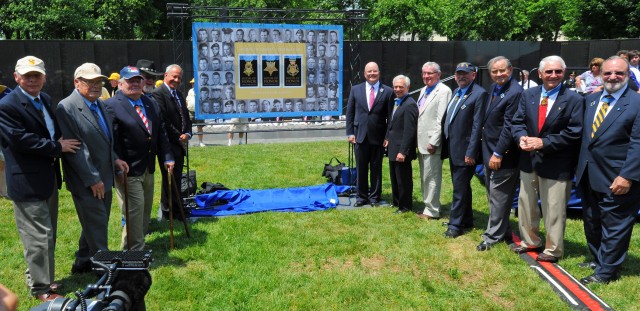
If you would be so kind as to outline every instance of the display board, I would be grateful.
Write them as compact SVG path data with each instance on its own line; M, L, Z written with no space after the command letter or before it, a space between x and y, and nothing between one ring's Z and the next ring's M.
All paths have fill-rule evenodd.
M331 116L339 116L342 110L342 83L343 33L342 26L334 25L320 25L213 23L196 22L192 24L193 38L194 89L196 94L196 119L257 118Z

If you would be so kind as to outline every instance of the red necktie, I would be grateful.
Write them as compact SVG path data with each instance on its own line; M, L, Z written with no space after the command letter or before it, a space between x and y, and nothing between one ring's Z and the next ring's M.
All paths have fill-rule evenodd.
M142 121L149 133L151 133L151 131L148 120L144 114L141 108L141 106L137 105L136 104L135 108Z
M548 98L547 96L544 96L539 106L539 110L538 127L538 132L540 133L545 121L547 112Z
M374 87L372 86L370 91L369 98L369 109L371 110L375 100L375 96Z

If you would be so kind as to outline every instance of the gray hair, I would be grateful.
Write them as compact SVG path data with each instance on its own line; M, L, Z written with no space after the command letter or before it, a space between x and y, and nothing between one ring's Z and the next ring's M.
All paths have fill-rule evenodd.
M166 73L170 72L172 69L177 67L181 72L183 71L181 67L179 65L175 64L170 64L172 65L167 66L165 72Z
M396 81L402 79L404 80L404 84L407 89L410 85L410 81L409 77L408 77L404 75L398 75L393 79L392 83L395 84Z
M566 69L566 65L563 59L559 56L555 55L551 55L546 57L541 60L539 65L538 69L540 72L544 71L544 69L548 63L553 62L558 62L560 63L563 70Z
M626 58L616 55L615 55L606 59L603 63L603 66L605 62L607 62L618 59L619 60L623 60L626 64L627 62L627 67L631 66L630 65L629 62ZM627 70L627 75L629 70L629 68L628 67Z
M441 69L439 64L435 62L427 62L423 64L422 69L429 67L433 67L436 71L437 72L441 72Z
M503 56L497 56L489 60L489 61L487 65L488 69L491 70L492 65L499 61L503 61L502 60L506 61L507 66L508 68L512 68L512 65L509 59Z

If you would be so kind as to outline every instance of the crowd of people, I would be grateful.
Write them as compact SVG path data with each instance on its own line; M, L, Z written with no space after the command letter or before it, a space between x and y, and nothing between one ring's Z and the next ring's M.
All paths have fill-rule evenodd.
M179 65L169 65L163 73L156 71L152 60L139 60L135 66L125 66L118 72L105 77L96 64L84 63L75 70L73 77L74 90L57 104L42 89L47 79L45 63L35 56L26 56L17 61L13 75L17 86L12 90L4 89L0 101L0 138L6 163L7 195L13 201L15 221L23 246L27 268L26 281L32 296L45 302L62 296L58 294L63 285L54 280L56 238L58 218L58 191L63 183L60 166L64 172L64 183L71 194L81 227L75 259L70 270L72 274L92 273L90 258L99 250L108 250L108 227L114 188L118 204L122 212L123 224L121 248L127 250L144 250L154 194L154 174L158 158L162 178L161 209L166 216L172 203L175 208L181 204L180 194L169 195L169 180L180 180L192 127L185 98L178 89L182 80L183 70ZM112 92L104 90L105 81L111 82ZM162 82L156 86L157 77L162 77Z
M407 95L411 80L402 74L393 78L393 88L380 83L380 67L373 62L367 64L363 73L366 81L351 88L347 106L346 133L355 150L357 177L355 206L386 204L381 199L383 154L388 155L393 205L399 214L412 211L412 160L419 159L423 209L417 216L428 221L442 218L440 199L443 160L448 158L453 192L445 238L457 238L473 228L473 218L471 181L478 163L483 165L489 215L487 226L476 249L486 251L504 241L514 253L535 253L537 261L554 263L563 258L566 209L575 175L582 196L584 228L591 259L579 265L595 271L579 280L582 284L605 283L618 279L621 266L627 255L632 231L640 206L640 99L638 92L637 54L622 50L618 55L592 61L588 75L601 82L582 95L565 84L566 64L560 56L548 56L541 60L538 69L540 85L534 86L525 74L525 83L518 83L510 60L502 56L493 57L487 64L492 83L488 90L475 82L477 67L468 62L458 63L454 75L457 86L453 91L440 81L441 72L439 64L427 61L422 68L423 87L417 101ZM509 218L515 193L518 186L518 230L521 241L515 244ZM546 231L544 239L539 236L541 220Z
M488 251L497 243L506 242L515 253L538 252L537 261L556 262L563 256L566 209L574 174L582 193L585 236L592 259L582 265L595 271L580 281L584 284L615 281L627 253L640 197L640 97L638 93L638 53L623 51L607 59L593 61L589 72L601 85L585 96L571 90L565 85L566 65L560 56L548 56L540 61L538 73L542 85L526 89L515 81L510 60L499 55L486 64L493 82L488 91L475 82L477 68L469 62L458 63L454 74L457 86L453 91L440 81L442 72L438 63L426 62L421 69L424 85L416 102L408 93L411 83L409 76L396 75L390 88L380 82L380 68L374 61L365 65L365 82L352 87L347 104L346 129L349 142L354 143L357 169L357 206L382 204L382 163L385 153L389 159L393 204L401 214L412 210L412 161L418 158L424 210L417 216L428 221L442 218L440 199L443 160L448 158L454 193L444 236L455 239L473 228L471 180L477 163L484 165L490 216L477 251ZM141 59L133 66L125 66L118 72L105 77L97 64L83 63L73 74L74 90L56 105L42 89L47 80L44 61L32 55L18 59L14 71L15 89L0 86L0 136L9 182L5 193L13 200L14 214L27 265L26 278L31 295L43 301L55 299L63 285L54 280L59 188L63 185L61 167L82 228L71 274L92 273L89 258L99 250L108 250L107 230L114 190L124 220L121 245L122 249L143 250L152 206L156 157L162 174L161 209L165 215L170 205L179 206L180 195L169 196L169 180L181 176L192 127L188 106L193 106L194 94L185 98L178 88L184 75L181 66L172 64L163 73L156 71L153 61ZM520 187L518 202L518 227L522 243L513 243L509 217L516 186ZM544 242L538 235L542 218L546 231ZM257 111L258 101L249 101L247 111ZM303 104L284 100L285 109ZM103 88L108 80L112 91Z

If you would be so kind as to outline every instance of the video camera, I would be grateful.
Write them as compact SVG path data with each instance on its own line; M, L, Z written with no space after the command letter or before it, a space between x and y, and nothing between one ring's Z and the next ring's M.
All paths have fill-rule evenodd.
M98 274L103 274L97 283L88 285L84 291L75 291L77 299L61 298L46 302L31 309L31 311L140 311L146 310L144 297L150 288L152 281L148 268L152 260L151 251L99 251L91 259L94 271Z

